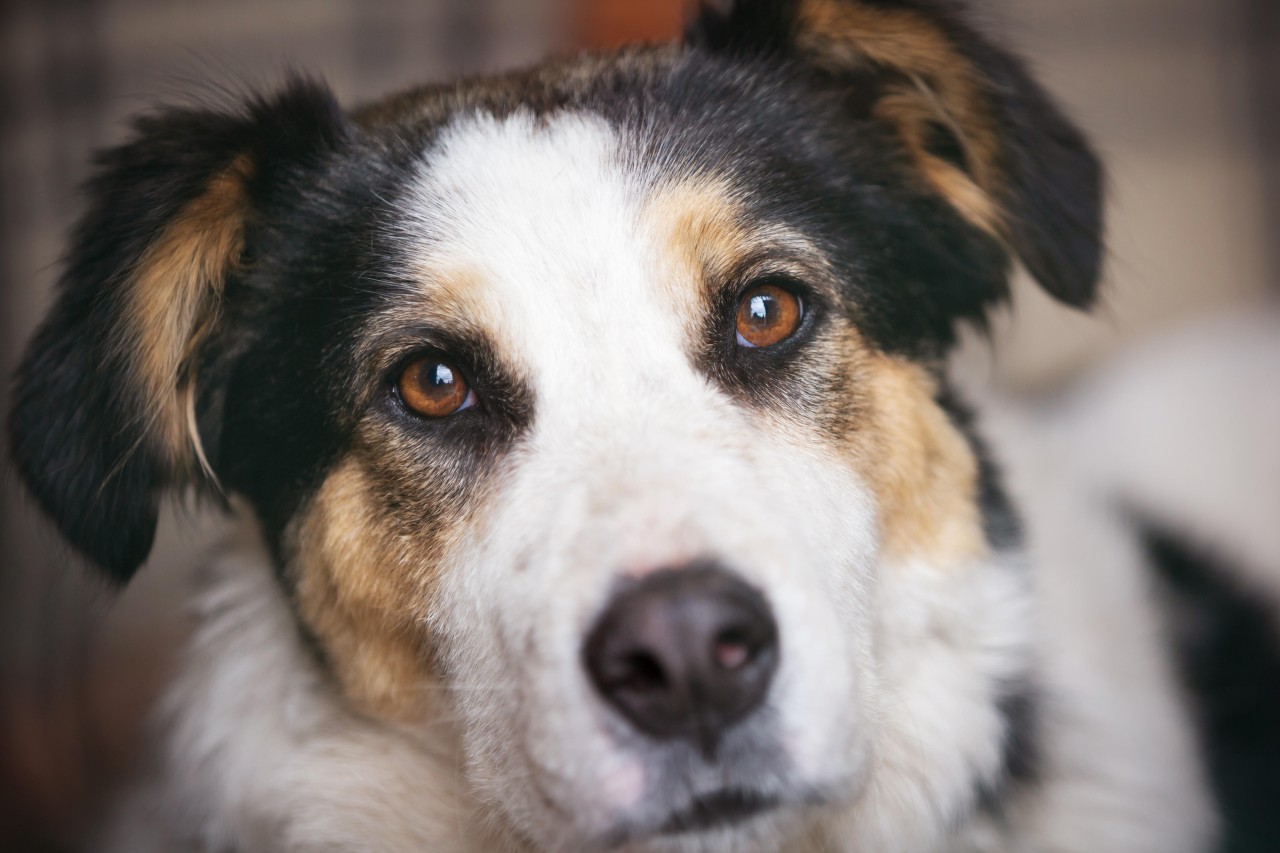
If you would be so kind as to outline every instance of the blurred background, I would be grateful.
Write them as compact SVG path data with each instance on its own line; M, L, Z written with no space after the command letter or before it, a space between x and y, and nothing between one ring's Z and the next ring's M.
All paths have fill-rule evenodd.
M965 354L999 388L1028 393L1057 387L1129 342L1207 314L1262 305L1280 294L1280 4L1264 0L973 0L988 27L1019 48L1092 136L1111 169L1109 290L1103 310L1089 317L1064 311L1021 283L1012 308L997 319L993 347L973 346ZM667 38L680 31L687 0L312 0L0 0L0 369L6 378L49 301L62 243L80 205L77 187L86 176L91 151L122 139L127 117L154 102L222 86L271 86L291 67L324 76L347 105L432 79L529 64L550 53ZM211 533L208 520L180 512L164 518L158 548L139 580L120 598L88 580L23 498L7 467L0 472L0 850L74 850L79 834L137 754L139 723L164 678L184 631L182 557ZM0 383L0 417L7 416L10 388Z

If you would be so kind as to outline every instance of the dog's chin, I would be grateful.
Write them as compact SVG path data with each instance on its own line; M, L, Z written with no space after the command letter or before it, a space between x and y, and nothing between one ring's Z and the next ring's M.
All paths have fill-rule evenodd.
M777 797L739 789L722 789L696 797L684 807L672 813L659 828L659 834L681 834L728 828L776 809L781 804Z

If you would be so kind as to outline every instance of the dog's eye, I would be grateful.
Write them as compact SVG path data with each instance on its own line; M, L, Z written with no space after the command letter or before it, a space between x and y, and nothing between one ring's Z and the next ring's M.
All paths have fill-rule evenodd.
M399 375L397 388L400 398L409 409L418 415L429 418L443 418L475 405L476 399L461 371L448 362L436 357L423 357L410 362Z
M750 287L741 296L736 315L736 329L737 343L741 346L752 348L769 347L784 341L798 330L804 316L803 303L795 294L777 285L765 283Z

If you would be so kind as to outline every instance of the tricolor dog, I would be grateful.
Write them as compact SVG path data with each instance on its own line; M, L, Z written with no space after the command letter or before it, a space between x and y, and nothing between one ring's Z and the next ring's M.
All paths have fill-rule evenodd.
M1133 527L1085 484L1086 472L983 425L943 370L957 331L1003 301L1015 261L1067 306L1094 303L1101 259L1102 173L1084 137L1021 65L944 0L742 0L701 10L680 43L560 60L518 73L420 88L347 112L321 84L300 80L234 109L163 109L138 120L131 140L101 155L55 303L18 373L11 450L31 493L70 543L121 584L147 559L164 496L198 491L240 518L237 536L207 562L193 638L165 701L152 776L122 802L105 841L126 850L703 851L1187 851L1208 849L1218 825L1196 735Z

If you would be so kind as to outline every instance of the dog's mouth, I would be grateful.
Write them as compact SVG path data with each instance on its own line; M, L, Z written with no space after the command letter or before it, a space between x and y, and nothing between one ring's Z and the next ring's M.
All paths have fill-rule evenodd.
M656 834L678 834L720 828L740 822L776 808L781 804L779 797L738 789L725 789L697 797L688 805L672 814L658 829Z
M697 796L655 823L625 827L612 834L603 846L608 849L651 838L728 829L785 806L790 802L777 795L736 788L726 788Z

